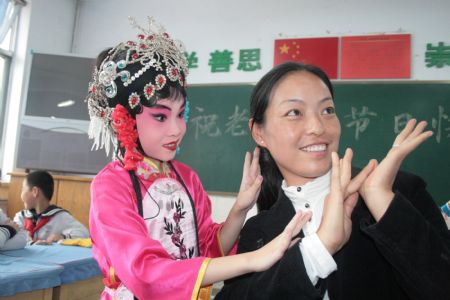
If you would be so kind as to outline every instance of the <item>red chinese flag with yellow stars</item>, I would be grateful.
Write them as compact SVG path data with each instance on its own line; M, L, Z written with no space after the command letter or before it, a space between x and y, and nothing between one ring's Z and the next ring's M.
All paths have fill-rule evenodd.
M336 79L338 72L338 51L339 37L327 37L325 38L311 38L289 39L279 39L275 40L274 59L274 66L284 62L291 61L301 62L318 66L324 70L331 79Z

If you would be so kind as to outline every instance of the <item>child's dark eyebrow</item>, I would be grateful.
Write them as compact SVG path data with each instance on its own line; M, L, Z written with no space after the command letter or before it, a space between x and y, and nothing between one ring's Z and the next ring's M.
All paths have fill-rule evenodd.
M159 104L154 104L156 105L152 106L152 108L163 109L165 109L170 111L173 110L169 107L165 105Z
M150 108L163 109L171 111L172 109L168 106L161 104L156 104ZM180 108L181 110L185 108L185 104Z

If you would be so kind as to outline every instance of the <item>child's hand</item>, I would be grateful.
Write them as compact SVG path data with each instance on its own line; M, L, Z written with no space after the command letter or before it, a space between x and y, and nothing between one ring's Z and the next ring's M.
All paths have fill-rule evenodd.
M260 151L258 147L256 147L253 153L253 158L249 152L246 153L243 170L243 174L240 188L239 193L236 200L235 207L237 210L245 212L245 213L253 207L256 201L259 194L262 181L262 177L260 173L259 159Z
M424 131L427 124L424 120L416 125L416 120L412 119L407 124L400 134L396 138L392 147L386 156L364 182L359 191L371 213L377 222L382 217L390 204L394 196L392 189L394 180L402 162L408 154L414 150L427 139L433 135L432 131Z
M202 280L202 286L210 285L215 282L220 281L251 272L260 272L269 268L281 258L287 249L299 241L299 238L295 238L299 233L301 229L310 218L312 213L298 212L292 219L281 234L276 237L262 248L249 252L234 255L215 258L211 259Z
M248 211L252 208L256 201L259 194L262 178L260 174L259 159L259 148L256 148L253 153L253 157L247 151L243 169L243 175L239 193L235 202L229 213L227 218L223 225L219 235L219 237L224 253L228 253L238 237L241 229L245 221Z
M54 243L59 241L60 240L64 239L64 237L60 234L50 234L47 239L43 240L43 239L36 240L33 244L38 245L51 245Z
M51 243L55 242L59 242L57 241L61 240L65 238L60 234L50 234L47 239L47 242L51 244Z
M260 272L268 269L282 257L286 250L290 248L300 240L300 238L292 239L299 234L302 228L311 217L312 213L310 212L303 212L299 211L292 219L285 228L284 231L270 242L261 248L250 253L249 260L249 264L254 272Z
M9 219L7 219L7 222L6 220L5 225L8 225L12 227L17 231L19 231L19 225L13 221Z
M51 242L46 241L48 240L44 240L38 239L40 240L35 240L33 243L33 245L50 245L54 244Z

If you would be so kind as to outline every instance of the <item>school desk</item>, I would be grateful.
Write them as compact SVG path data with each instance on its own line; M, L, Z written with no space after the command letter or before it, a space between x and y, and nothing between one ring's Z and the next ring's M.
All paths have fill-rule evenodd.
M20 250L4 251L0 251L0 299L24 299L25 295L27 300L36 299L51 299L55 300L62 299L98 299L103 287L100 276L101 274L100 270L92 255L92 249L75 246L64 246L56 244L50 246L31 245ZM5 296L10 296L7 298L2 298Z

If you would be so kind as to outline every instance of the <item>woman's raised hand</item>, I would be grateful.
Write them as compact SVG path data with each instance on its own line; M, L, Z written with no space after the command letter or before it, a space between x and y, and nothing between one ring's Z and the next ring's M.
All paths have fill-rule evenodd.
M363 183L359 191L375 220L379 221L386 211L394 196L392 189L393 183L401 164L405 157L418 147L423 142L433 135L433 131L424 131L427 124L425 121L417 123L416 119L412 119L407 124L403 130L397 136L392 147L385 157Z
M317 234L331 255L335 253L348 241L350 236L352 227L351 216L353 210L357 202L358 196L357 191L361 185L370 173L375 165L372 160L355 178L351 178L352 159L353 153L351 149L347 149L343 158L339 160L338 153L332 152L332 164L331 187L330 191L325 200L322 218Z

